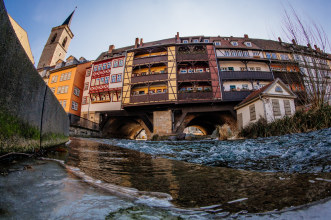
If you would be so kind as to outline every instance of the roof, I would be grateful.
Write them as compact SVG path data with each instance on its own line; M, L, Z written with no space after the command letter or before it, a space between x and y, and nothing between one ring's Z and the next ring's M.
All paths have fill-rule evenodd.
M289 89L288 88L279 78L278 78L271 82L265 86L261 88L260 89L253 92L249 95L241 102L234 108L236 109L244 105L258 97L266 93L269 88L270 88L277 83L278 83L288 91L292 96L292 97L296 97L293 92Z
M62 25L68 25L69 28L72 20L72 18L74 13L76 9L68 16L68 17L63 23Z
M287 47L285 47L285 43L280 43L282 42L272 40L258 39L251 39L252 42L260 48L264 50L281 51L288 51Z

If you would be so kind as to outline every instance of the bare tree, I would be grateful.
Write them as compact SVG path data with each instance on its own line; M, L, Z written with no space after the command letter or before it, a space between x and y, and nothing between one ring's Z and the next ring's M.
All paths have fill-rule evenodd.
M312 108L317 108L326 104L330 104L331 100L330 98L331 88L330 89L331 81L330 77L331 75L330 67L328 64L330 57L325 51L330 50L330 44L327 36L323 28L319 25L312 21L306 22L302 19L291 5L289 10L284 9L284 25L283 30L286 36L293 44L288 44L289 49L292 51L293 58L293 65L297 65L299 67L302 78L302 84L304 87L304 97L298 97L305 101L303 104ZM313 44L315 48L311 48ZM301 46L306 45L308 46Z

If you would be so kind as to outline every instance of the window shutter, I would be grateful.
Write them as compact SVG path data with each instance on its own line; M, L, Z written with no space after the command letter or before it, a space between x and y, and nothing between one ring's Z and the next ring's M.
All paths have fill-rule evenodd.
M250 114L250 121L256 120L256 119L255 104L249 106Z
M281 116L279 101L278 99L272 99L272 103L274 116Z
M290 102L289 100L282 100L284 101L285 115L291 115L291 111Z

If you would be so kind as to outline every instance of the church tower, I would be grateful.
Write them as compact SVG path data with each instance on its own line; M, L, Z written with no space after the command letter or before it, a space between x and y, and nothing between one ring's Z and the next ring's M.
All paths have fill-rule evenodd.
M52 28L51 33L48 39L44 48L38 64L37 69L38 69L55 65L58 60L60 59L65 60L65 57L71 40L74 36L70 29L70 26L73 15L75 11L75 9L63 23L62 25Z

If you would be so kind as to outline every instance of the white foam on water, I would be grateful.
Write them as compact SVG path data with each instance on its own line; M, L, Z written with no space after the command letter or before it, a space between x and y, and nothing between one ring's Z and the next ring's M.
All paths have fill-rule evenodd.
M248 199L249 198L242 198L241 199L233 200L226 203L230 204L238 202L241 202Z

